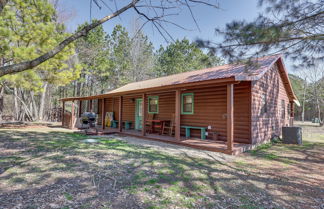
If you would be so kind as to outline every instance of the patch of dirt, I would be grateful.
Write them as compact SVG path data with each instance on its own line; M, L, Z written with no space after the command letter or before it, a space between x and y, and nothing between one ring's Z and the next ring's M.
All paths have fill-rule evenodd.
M305 146L276 144L267 148L237 156L231 156L219 153L198 150L189 148L155 141L149 141L131 137L107 136L96 137L99 142L87 143L82 141L93 137L76 134L66 129L48 128L8 129L1 129L0 134L0 208L98 208L249 208L321 208L324 203L323 171L324 167L324 147L321 140L324 135L312 135L305 130Z
M100 136L91 136L91 138L105 138L116 139L127 142L127 143L135 145L143 146L155 150L169 154L173 155L178 156L184 157L189 155L195 157L201 158L218 161L225 162L229 162L235 160L235 156L229 155L223 153L201 150L183 146L176 145L168 143L159 142L159 141L141 139L137 137L125 136L121 136L117 134L112 134L114 135Z

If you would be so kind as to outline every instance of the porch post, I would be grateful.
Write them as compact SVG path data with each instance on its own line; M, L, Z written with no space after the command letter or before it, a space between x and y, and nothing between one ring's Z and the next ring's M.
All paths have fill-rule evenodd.
M147 113L146 108L146 95L144 94L142 94L142 136L145 136L146 134L146 117Z
M79 105L78 116L81 117L82 113L82 100L79 100Z
M71 113L71 117L70 126L72 130L74 127L75 113L74 114L75 110L75 105L74 100L72 100Z
M233 148L233 140L234 136L233 129L234 124L233 109L234 103L233 98L234 84L227 84L227 147L228 151L232 152Z
M105 129L105 98L104 98L100 101L102 101L101 104L101 109L102 117L101 115L102 123L102 129Z
M62 127L64 127L64 119L65 105L65 101L62 101L62 112L61 117L62 123Z
M122 112L123 98L121 95L119 98L119 121L118 119L119 132L122 132Z
M179 141L180 141L180 122L181 124L180 115L180 102L181 104L180 99L180 90L176 90L175 97L175 139Z
M112 97L112 112L114 112L114 97ZM116 117L114 114L114 119Z

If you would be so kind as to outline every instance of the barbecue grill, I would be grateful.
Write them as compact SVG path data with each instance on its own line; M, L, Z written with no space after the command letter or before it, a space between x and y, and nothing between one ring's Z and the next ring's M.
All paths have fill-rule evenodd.
M96 115L94 112L84 112L81 116L82 128L84 124L85 125L89 125L89 127L95 127L96 121L97 116Z

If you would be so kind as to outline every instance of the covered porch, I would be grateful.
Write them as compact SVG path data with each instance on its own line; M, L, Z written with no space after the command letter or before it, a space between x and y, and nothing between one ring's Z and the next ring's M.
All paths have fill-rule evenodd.
M187 88L172 89L156 91L136 92L130 94L116 95L101 95L89 97L73 98L67 98L62 100L64 110L67 102L71 103L71 107L70 118L65 116L62 120L63 126L70 128L81 128L79 121L82 113L86 111L97 113L97 121L95 129L91 131L96 134L112 134L117 133L123 135L138 137L191 147L194 148L231 154L236 154L247 150L252 145L246 141L234 140L234 103L240 103L242 93L249 89L248 83L240 84L236 82L225 83ZM162 133L159 128L159 132L148 132L147 122L152 119L152 115L156 116L155 120L160 121L173 121L173 131L169 134ZM191 107L195 106L194 110L191 114L184 112L183 100L185 95L191 95L195 96L195 101ZM202 131L193 129L188 137L184 126L205 128L206 133L206 137L202 140ZM107 125L107 112L113 113L113 119L118 123ZM159 98L157 108L150 107L151 99L151 98ZM238 100L234 102L234 89L237 90ZM214 138L211 133L218 133L218 137ZM242 130L237 125L239 137ZM241 118L242 111L236 111ZM250 127L248 125L244 131L248 132ZM209 102L215 100L215 103ZM249 134L245 138L249 138Z

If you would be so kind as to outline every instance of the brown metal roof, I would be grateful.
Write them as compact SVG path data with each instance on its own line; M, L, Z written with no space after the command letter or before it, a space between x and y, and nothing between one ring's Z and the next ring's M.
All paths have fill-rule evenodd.
M219 66L211 68L204 69L186 72L158 78L136 82L130 83L126 85L111 91L106 94L114 93L118 93L137 90L168 86L171 86L179 84L184 84L196 82L234 77L236 81L237 80L250 80L254 79L258 75L262 74L276 61L281 56L277 55L259 58L257 61L257 68L254 66L247 66L243 64L231 64Z
M257 80L262 77L265 72L272 67L273 64L279 60L282 67L279 67L279 69L282 73L284 82L287 86L287 90L292 98L292 100L296 98L292 90L288 77L288 75L283 65L282 59L280 55L273 55L271 56L267 56L256 59L256 63L253 66L241 64L229 64L205 69L186 72L152 79L136 82L130 83L121 87L101 95L91 96L87 97L69 98L61 99L66 101L76 99L74 100L83 99L92 99L112 96L117 95L121 95L132 92L142 91L162 88L165 88L183 85L191 85L195 83L200 83L208 81L229 81L230 78L232 82L233 81L248 81Z

